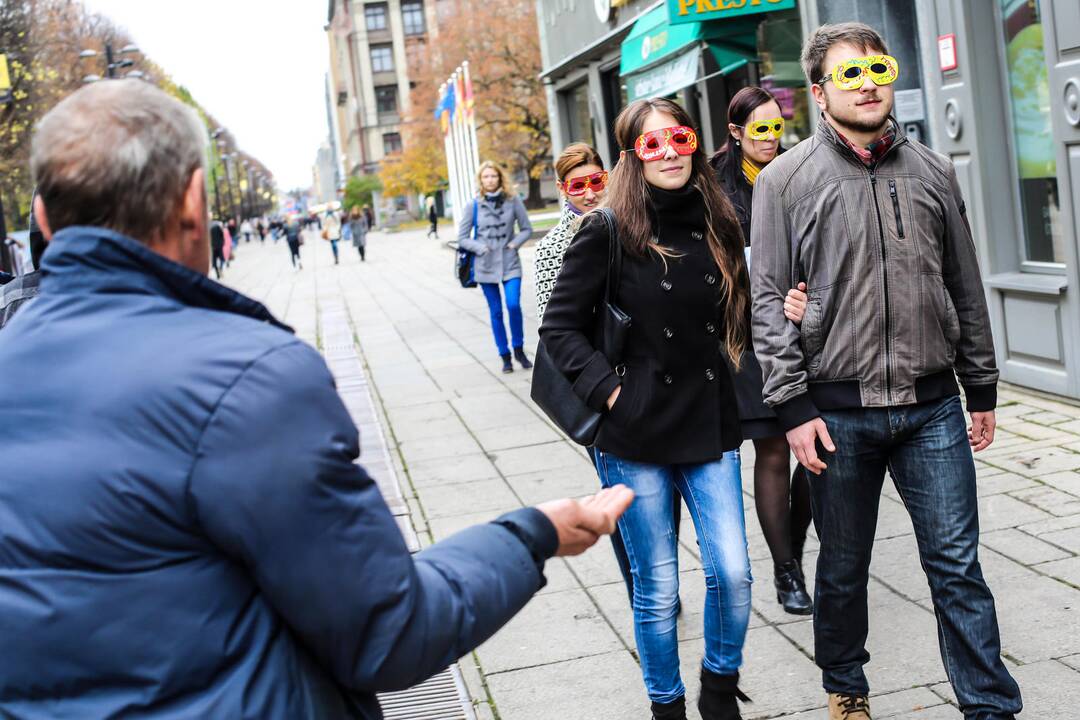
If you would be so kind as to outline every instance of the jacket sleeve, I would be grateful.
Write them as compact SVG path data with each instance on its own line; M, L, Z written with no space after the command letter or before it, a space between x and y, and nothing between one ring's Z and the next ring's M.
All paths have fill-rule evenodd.
M543 584L542 562L553 554L558 540L552 524L532 507L467 529L411 557L377 486L354 461L359 452L357 431L337 394L326 366L312 348L298 342L270 351L253 363L222 397L204 431L189 482L189 505L215 547L242 566L297 639L341 685L357 693L403 689L434 674L484 641L518 612Z
M594 347L592 338L596 321L595 308L603 300L609 251L609 239L605 223L597 214L586 217L566 252L561 270L544 313L539 335L554 363L573 384L574 391L588 406L598 412L605 412L607 399L620 382L606 356Z
M459 247L473 252L479 255L485 254L488 250L487 246L481 241L472 237L473 223L473 210L476 200L473 200L463 208L463 216L459 225L458 236Z
M987 304L974 243L955 169L950 162L949 173L951 196L946 203L946 234L943 252L943 280L952 300L959 320L960 336L954 368L966 393L968 411L988 411L996 408L998 372Z
M751 268L752 318L754 350L763 371L765 401L776 413L783 428L789 430L817 417L819 413L808 393L808 378L801 346L799 328L785 317L783 310L784 299L794 277L793 265L798 260L792 256L792 230L783 199L776 185L775 169L765 168L758 177L754 187L752 207L751 240L752 257Z
M520 198L514 197L514 211L516 223L518 231L514 236L510 244L513 249L517 249L521 247L531 238L533 230L526 208Z

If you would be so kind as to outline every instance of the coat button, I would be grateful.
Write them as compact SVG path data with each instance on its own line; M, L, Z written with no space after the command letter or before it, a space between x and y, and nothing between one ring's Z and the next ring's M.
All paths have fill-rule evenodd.
M698 231L694 231L691 233L691 237L696 240L700 240L704 237L702 233Z
M673 379L671 375L666 373L663 377L663 381L665 385L670 385L673 383Z
M669 327L665 327L663 331L664 335L667 339L671 339L674 335L674 331Z
M715 276L708 272L705 276L705 280L706 284L710 285L715 285L717 280Z
M714 323L708 322L705 326L706 333L710 335L715 334L717 328Z
M707 381L711 381L715 380L715 375L714 371L710 368L711 369L706 369L705 373L705 377Z
M665 291L670 291L673 287L671 282L667 279L663 279L660 284L661 288Z

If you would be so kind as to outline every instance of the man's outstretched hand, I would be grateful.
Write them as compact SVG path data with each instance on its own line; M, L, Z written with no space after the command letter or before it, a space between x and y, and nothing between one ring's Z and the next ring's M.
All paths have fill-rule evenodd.
M580 554L597 542L600 537L614 532L618 518L628 509L634 498L634 492L624 485L617 485L580 500L565 499L548 502L535 506L551 520L558 534L559 546L556 556L570 556Z

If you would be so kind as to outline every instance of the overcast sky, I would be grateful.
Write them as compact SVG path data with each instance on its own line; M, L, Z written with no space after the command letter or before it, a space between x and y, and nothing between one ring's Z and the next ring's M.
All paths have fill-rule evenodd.
M328 134L325 109L324 79L328 64L328 49L325 31L328 0L83 0L89 9L107 16L130 33L142 51L164 68L178 84L184 85L206 110L231 130L241 148L269 166L282 190L311 185L311 170L319 146Z

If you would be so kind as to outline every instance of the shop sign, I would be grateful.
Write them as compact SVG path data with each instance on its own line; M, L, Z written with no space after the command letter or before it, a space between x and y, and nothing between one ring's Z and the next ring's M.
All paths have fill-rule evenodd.
M956 47L956 38L955 34L947 34L938 37L937 42L939 54L939 60L940 70L944 72L954 70L958 67Z
M695 22L724 19L737 16L794 8L797 0L666 0L671 24Z
M9 102L11 99L11 86L8 68L7 56L0 53L0 104Z
M626 77L626 81L628 101L653 97L666 96L690 85L697 81L699 53L697 48L650 70Z

